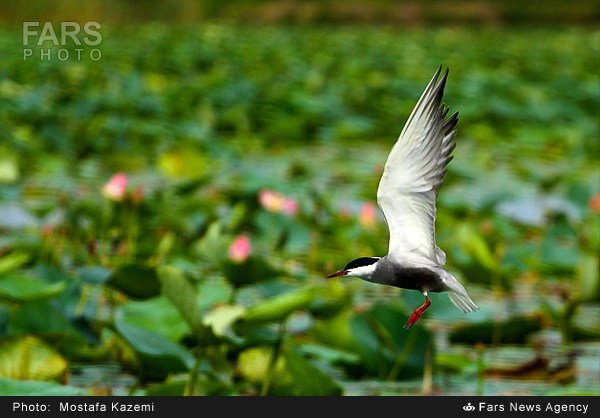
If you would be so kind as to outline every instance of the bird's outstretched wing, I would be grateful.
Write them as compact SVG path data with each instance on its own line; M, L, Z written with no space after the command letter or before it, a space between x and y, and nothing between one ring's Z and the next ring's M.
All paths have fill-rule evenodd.
M401 261L410 261L414 263L443 265L445 261L445 253L435 245L436 196L447 171L446 165L451 161L458 120L458 112L446 119L449 110L442 102L448 71L447 69L440 79L441 66L432 78L416 105L388 157L377 193L377 199L386 219L390 233L388 257Z

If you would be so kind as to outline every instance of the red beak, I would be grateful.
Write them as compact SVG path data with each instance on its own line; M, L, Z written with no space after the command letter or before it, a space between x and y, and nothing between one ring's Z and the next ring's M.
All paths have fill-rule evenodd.
M343 276L347 274L348 272L348 270L339 270L335 272L328 275L326 278L331 278L339 276Z

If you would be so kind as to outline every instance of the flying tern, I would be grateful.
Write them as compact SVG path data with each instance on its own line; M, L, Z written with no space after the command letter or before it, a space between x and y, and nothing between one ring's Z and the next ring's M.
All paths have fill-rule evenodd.
M448 164L453 158L458 112L447 118L449 109L442 101L448 73L447 69L441 76L441 65L427 86L408 119L399 137L388 156L377 192L377 202L384 215L389 231L389 243L388 254L382 257L362 257L352 260L342 269L328 275L328 279L337 276L354 276L370 282L419 291L425 296L425 302L412 313L404 328L409 328L418 321L431 304L428 294L432 292L446 292L454 306L466 313L480 309L469 296L463 286L451 273L444 269L446 254L435 243L436 199L446 173Z

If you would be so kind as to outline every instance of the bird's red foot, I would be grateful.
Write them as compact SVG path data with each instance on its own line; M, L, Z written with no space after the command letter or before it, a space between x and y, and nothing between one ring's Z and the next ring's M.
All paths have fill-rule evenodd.
M417 322L421 317L424 312L428 309L431 304L431 302L427 295L425 295L426 300L424 304L418 308L412 313L407 322L404 326L404 328L409 328Z

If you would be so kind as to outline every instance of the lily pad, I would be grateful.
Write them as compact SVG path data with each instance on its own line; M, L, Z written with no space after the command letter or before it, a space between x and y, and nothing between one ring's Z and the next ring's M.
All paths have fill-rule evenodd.
M317 318L327 318L335 315L343 309L351 304L352 296L347 286L345 286L338 280L330 280L325 286L320 286L314 290L314 296L307 309Z
M53 348L40 339L31 335L23 335L5 338L0 340L0 377L4 378L22 380L40 380L42 381L61 380L65 379L68 369L68 362Z
M31 257L29 254L21 252L14 252L4 256L0 260L0 274L13 270L23 265L29 261Z
M139 301L131 300L121 306L122 320L126 323L130 325L159 333L174 342L178 342L189 330L184 321L180 313L177 309L165 296L162 295L155 298Z
M15 302L25 302L40 299L45 299L53 297L63 292L66 286L66 282L46 283L40 280L22 274L14 273L0 277L0 300L5 300Z
M314 366L290 345L284 344L282 351L275 364L268 394L278 396L330 396L341 395L342 389L333 379ZM246 350L240 354L238 366L239 372L250 381L260 386L262 385L267 374L273 351L273 347L257 347Z
M422 376L427 361L433 361L434 356L433 339L432 335L424 326L415 326L407 330L403 326L407 318L403 311L391 304L378 304L352 318L350 326L357 350L362 360L365 370L369 375L392 380L411 378Z
M478 323L460 325L451 331L449 337L450 341L454 343L469 343L473 344L479 342L488 344L492 343L517 344L522 344L526 342L529 335L542 329L542 322L538 318L530 316L520 316L501 321L493 321L489 320L477 322Z
M171 373L187 371L191 369L194 360L192 356L185 348L171 341L159 334L142 328L130 326L125 323L120 319L115 320L115 329L120 337L124 339L134 351L139 361L140 373L146 378L156 378L163 377Z
M114 271L108 280L107 285L117 289L129 296L136 299L146 299L154 297L160 294L161 287L156 270L152 267L140 264L128 264L120 267Z
M315 296L315 292L313 287L306 287L291 291L260 302L248 308L243 316L242 320L248 322L273 322L282 320L286 318L295 311L302 308L307 308L313 300Z
M227 280L237 287L254 284L270 280L276 278L281 274L277 269L273 267L262 257L252 255L245 261L241 263L235 263L229 260L225 261L222 266L222 270Z
M4 378L0 376L0 392L4 396L82 396L89 395L88 390L71 386L67 386L56 383L37 381L24 381Z
M205 324L201 305L202 295L199 294L197 287L193 281L185 274L183 270L173 266L161 266L158 271L158 275L162 285L163 292L179 311L191 329L199 344L211 344L218 341L211 328Z

